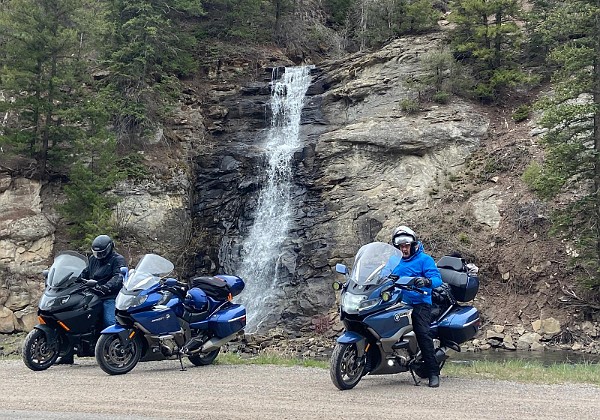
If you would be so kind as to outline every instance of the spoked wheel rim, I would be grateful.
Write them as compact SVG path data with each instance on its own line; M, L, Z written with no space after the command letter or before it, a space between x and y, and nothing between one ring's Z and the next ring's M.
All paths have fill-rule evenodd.
M330 372L332 380L339 389L344 390L353 388L360 380L363 375L365 367L363 357L359 357L358 352L357 344L338 344L335 349L332 355L331 368Z
M122 368L131 362L134 354L131 350L123 346L118 339L112 339L104 349L104 358L108 361L114 366L118 368Z
M138 362L141 356L141 348L136 337L128 343L124 345L117 335L103 335L98 342L96 352L96 359L102 369L109 374L121 374L129 372Z
M59 352L58 343L50 344L45 333L37 329L34 329L29 333L24 342L22 353L23 359L27 367L33 370L44 370L54 364L58 357Z
M343 378L349 381L355 380L362 372L362 368L359 363L358 358L358 354L355 346L350 346L352 347L347 347L343 353L342 358L341 371Z

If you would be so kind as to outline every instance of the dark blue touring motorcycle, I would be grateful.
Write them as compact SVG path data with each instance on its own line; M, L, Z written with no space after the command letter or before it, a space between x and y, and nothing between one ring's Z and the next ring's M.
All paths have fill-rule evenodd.
M139 361L178 359L184 371L182 357L187 357L195 366L210 365L219 353L220 347L241 333L246 324L246 310L244 306L232 302L232 297L238 295L244 288L244 281L237 276L221 275L213 277L199 277L192 279L190 286L167 276L175 269L172 263L159 255L146 254L124 280L124 284L116 299L116 324L103 330L95 348L95 357L100 367L107 373L112 375L125 374L134 368Z
M343 334L339 337L331 358L330 373L334 385L342 391L355 387L364 375L392 374L410 371L416 386L419 382L416 377L426 378L427 374L421 358L421 354L411 323L411 307L402 302L402 290L420 290L412 285L414 278L408 277L392 278L390 274L402 256L399 250L386 243L374 242L361 247L356 256L351 274L344 264L336 264L336 270L346 276L346 282L334 282L333 288L341 291L340 317L345 327ZM480 326L479 312L475 307L456 303L472 301L478 290L479 282L477 277L469 273L462 258L444 256L437 263L444 285L434 291L434 319L431 325L436 351L435 355L441 370L447 358L449 349L460 351L460 344L474 337Z

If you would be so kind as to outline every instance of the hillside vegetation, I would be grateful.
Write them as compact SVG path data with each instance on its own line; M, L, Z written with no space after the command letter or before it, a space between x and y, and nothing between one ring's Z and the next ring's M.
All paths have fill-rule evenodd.
M294 63L305 64L358 51L378 48L398 36L444 30L448 47L431 55L431 78L414 82L424 101L446 103L455 94L494 109L519 103L514 113L505 117L519 123L535 116L544 130L544 150L531 161L510 163L519 156L498 154L480 158L484 169L477 176L492 177L508 164L528 184L531 200L514 208L521 229L532 232L540 228L570 242L572 271L579 279L583 294L576 294L585 310L597 311L600 281L600 161L600 63L600 4L595 0L554 1L480 0L433 1L427 0L178 0L174 1L94 0L7 0L0 3L0 111L2 115L0 165L8 167L12 159L28 159L36 163L26 176L47 180L64 180L67 202L59 207L68 225L71 240L86 244L99 232L125 236L112 217L116 198L106 194L120 179L143 179L146 173L138 155L160 131L186 83L208 77L208 70L252 54L254 47L279 49ZM235 77L251 81L257 74L246 67ZM419 105L407 102L403 106L408 112ZM543 86L545 95L532 95Z

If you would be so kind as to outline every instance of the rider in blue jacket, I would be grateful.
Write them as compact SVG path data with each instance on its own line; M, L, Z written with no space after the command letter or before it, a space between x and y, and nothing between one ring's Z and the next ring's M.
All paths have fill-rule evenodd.
M412 325L421 351L424 364L428 372L429 387L438 387L440 370L435 355L433 340L430 329L432 306L432 289L442 285L441 275L432 257L424 252L422 243L418 241L415 232L406 226L400 226L393 230L392 239L392 245L402 252L402 258L392 272L393 275L415 277L414 285L421 289L424 293L413 291L403 291L403 301L412 306Z

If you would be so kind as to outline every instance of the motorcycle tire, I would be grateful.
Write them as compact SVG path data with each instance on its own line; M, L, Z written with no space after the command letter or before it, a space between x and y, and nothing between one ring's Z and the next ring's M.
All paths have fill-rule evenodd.
M121 341L117 334L103 334L97 342L95 350L95 356L98 364L103 371L111 375L117 375L124 374L130 371L136 366L140 359L142 354L142 344L138 335L134 336L127 347L123 348Z
M48 342L48 339L46 335L43 331L34 328L34 329L30 331L23 342L22 351L22 357L25 364L28 368L34 371L39 371L46 370L55 363L59 355L58 342L51 346Z
M220 352L220 348L207 353L193 354L195 355L188 356L189 361L196 366L204 366L212 364Z
M354 388L358 383L364 374L365 366L364 361L358 355L358 349L356 343L348 344L340 344L338 343L334 349L331 357L330 368L330 374L332 381L337 388L341 390L346 390Z

